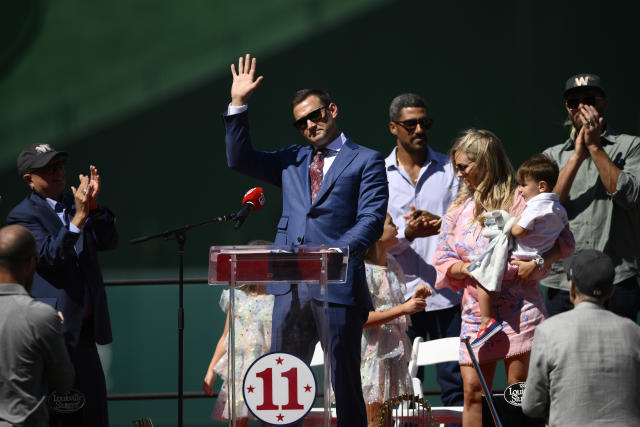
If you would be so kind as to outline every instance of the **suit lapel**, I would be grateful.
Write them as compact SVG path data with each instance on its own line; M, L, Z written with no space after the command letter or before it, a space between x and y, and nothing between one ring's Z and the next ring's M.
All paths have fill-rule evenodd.
M318 194L313 205L317 204L329 190L342 173L347 166L354 160L358 153L357 148L358 148L351 140L347 140L343 145L324 178ZM307 180L309 179L307 172Z
M310 185L309 168L312 161L313 152L313 148L309 146L302 148L305 150L304 155L304 160L302 163L303 168L300 168L301 180L303 187L302 193L306 195L304 202L310 205L311 201L311 192Z
M30 199L37 213L36 217L37 216L42 219L42 221L45 226L50 233L54 234L58 232L60 228L64 226L60 219L57 215L50 207L47 203L46 200L39 196L35 192L31 192Z

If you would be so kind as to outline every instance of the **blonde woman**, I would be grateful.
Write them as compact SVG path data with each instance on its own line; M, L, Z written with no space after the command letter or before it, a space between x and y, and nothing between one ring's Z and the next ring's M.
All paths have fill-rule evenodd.
M486 250L489 238L483 236L484 222L484 213L495 210L505 210L513 217L520 216L526 205L524 200L516 189L517 185L511 165L497 136L489 131L472 129L464 132L451 149L450 157L458 176L463 181L458 195L446 214L441 227L440 242L434 258L434 265L437 271L436 288L448 287L455 291L463 289L461 337L476 337L481 323L481 318L476 283L466 268ZM493 307L496 319L502 323L502 330L481 347L474 349L487 383L492 384L497 362L504 359L508 384L525 381L527 376L530 352L535 327L544 320L546 313L537 281L553 262L573 252L574 240L568 229L560 235L553 249L543 255L545 267L541 268L533 261L512 261L505 270L500 291L494 292ZM466 349L461 343L460 354L461 373L464 385L464 401L463 426L482 426L482 396L481 385Z

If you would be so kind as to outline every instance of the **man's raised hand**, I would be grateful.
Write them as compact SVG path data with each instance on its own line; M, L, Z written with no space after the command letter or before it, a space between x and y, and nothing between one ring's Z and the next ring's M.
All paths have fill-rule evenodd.
M244 58L240 57L238 61L238 68L236 73L235 64L231 64L231 70L233 78L233 82L231 88L231 106L238 106L247 105L248 99L252 92L256 89L263 79L263 75L255 79L256 65L256 58L251 58L251 54L246 54Z

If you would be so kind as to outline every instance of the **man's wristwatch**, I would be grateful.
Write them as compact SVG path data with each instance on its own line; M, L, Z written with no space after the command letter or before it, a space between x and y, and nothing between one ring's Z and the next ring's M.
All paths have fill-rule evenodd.
M544 259L541 257L537 257L533 259L535 263L540 269L543 268L544 264Z

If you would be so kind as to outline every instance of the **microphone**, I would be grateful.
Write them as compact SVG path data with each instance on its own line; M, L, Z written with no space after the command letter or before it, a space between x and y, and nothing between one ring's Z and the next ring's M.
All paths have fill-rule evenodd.
M263 189L260 187L255 187L246 192L242 200L243 208L235 215L236 221L234 228L239 229L242 225L248 216L251 211L256 211L262 208L265 202L265 197Z

